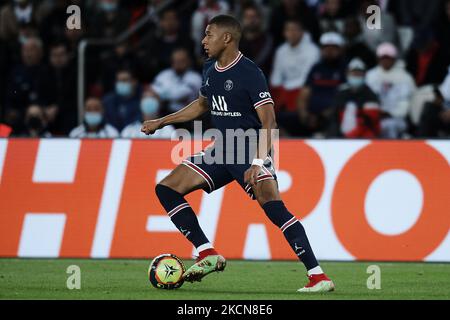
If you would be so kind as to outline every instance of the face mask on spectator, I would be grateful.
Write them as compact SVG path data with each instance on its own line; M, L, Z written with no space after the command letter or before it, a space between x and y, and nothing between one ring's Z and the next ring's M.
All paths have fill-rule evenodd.
M109 2L101 2L100 5L101 9L106 12L112 12L116 10L117 8L117 3Z
M29 38L26 36L21 34L18 39L20 44L22 45L26 43L27 42Z
M127 82L119 81L116 84L116 93L121 96L127 96L131 95L132 91L132 87L131 83Z
M97 126L101 123L102 119L103 118L101 113L97 112L86 112L84 118L85 122L90 126Z
M156 114L159 108L159 102L156 98L152 97L147 97L143 99L142 99L140 107L143 114L149 115Z
M358 88L364 85L365 81L364 77L354 76L348 76L348 84L353 88Z

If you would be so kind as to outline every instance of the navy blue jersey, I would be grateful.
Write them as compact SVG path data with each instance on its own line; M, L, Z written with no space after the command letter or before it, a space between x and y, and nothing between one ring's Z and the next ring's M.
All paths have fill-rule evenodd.
M203 83L199 93L203 96L207 98L211 114L211 118L213 126L225 134L226 129L253 129L257 130L261 128L261 124L256 111L257 108L267 103L273 103L264 74L251 60L245 57L239 52L237 58L226 67L222 68L219 67L216 60L210 59L205 62L203 72Z

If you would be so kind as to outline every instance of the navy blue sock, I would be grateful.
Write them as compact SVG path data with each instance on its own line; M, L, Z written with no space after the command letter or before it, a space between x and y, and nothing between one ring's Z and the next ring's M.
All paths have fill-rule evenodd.
M304 227L287 209L282 201L271 201L264 204L263 208L266 214L271 221L280 228L291 247L305 266L308 271L319 265L316 259L307 237Z
M159 184L157 184L155 191L162 205L175 225L186 238L197 248L204 244L209 243L209 241L202 230L200 226L196 215L183 196L169 187Z

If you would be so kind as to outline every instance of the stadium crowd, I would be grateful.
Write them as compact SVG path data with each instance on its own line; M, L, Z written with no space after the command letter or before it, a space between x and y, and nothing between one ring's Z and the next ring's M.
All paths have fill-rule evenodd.
M153 15L144 27L123 42L108 46L90 46L86 53L86 96L83 119L79 123L77 105L77 77L78 45L81 39L115 39L147 14L154 13L165 0L0 0L0 136L134 138L147 137L140 132L141 121L158 117L178 110L197 97L202 81L202 65L205 58L201 43L208 20L218 14L232 14L239 18L243 27L241 52L256 63L264 72L268 79L282 136L336 138L380 138L397 139L442 137L450 137L450 0L244 0L175 0L174 4ZM81 9L81 29L66 29L67 7L76 3ZM381 30L368 28L367 21L371 14L366 11L371 4L381 7ZM176 127L168 126L150 138L169 138ZM177 126L192 130L191 123ZM208 128L209 120L204 116L204 128Z

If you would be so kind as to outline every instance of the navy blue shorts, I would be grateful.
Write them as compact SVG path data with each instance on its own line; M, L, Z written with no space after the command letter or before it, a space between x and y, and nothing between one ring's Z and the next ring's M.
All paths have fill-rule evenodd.
M191 169L202 177L206 181L207 185L203 190L208 193L210 193L228 184L233 181L237 181L244 190L250 197L253 201L256 199L253 193L253 191L250 185L244 182L244 173L251 167L251 163L247 162L242 164L230 164L208 163L205 160L205 154L203 151L183 160L182 164ZM265 160L260 172L257 178L257 182L271 179L273 180L277 180L272 158L270 155Z

